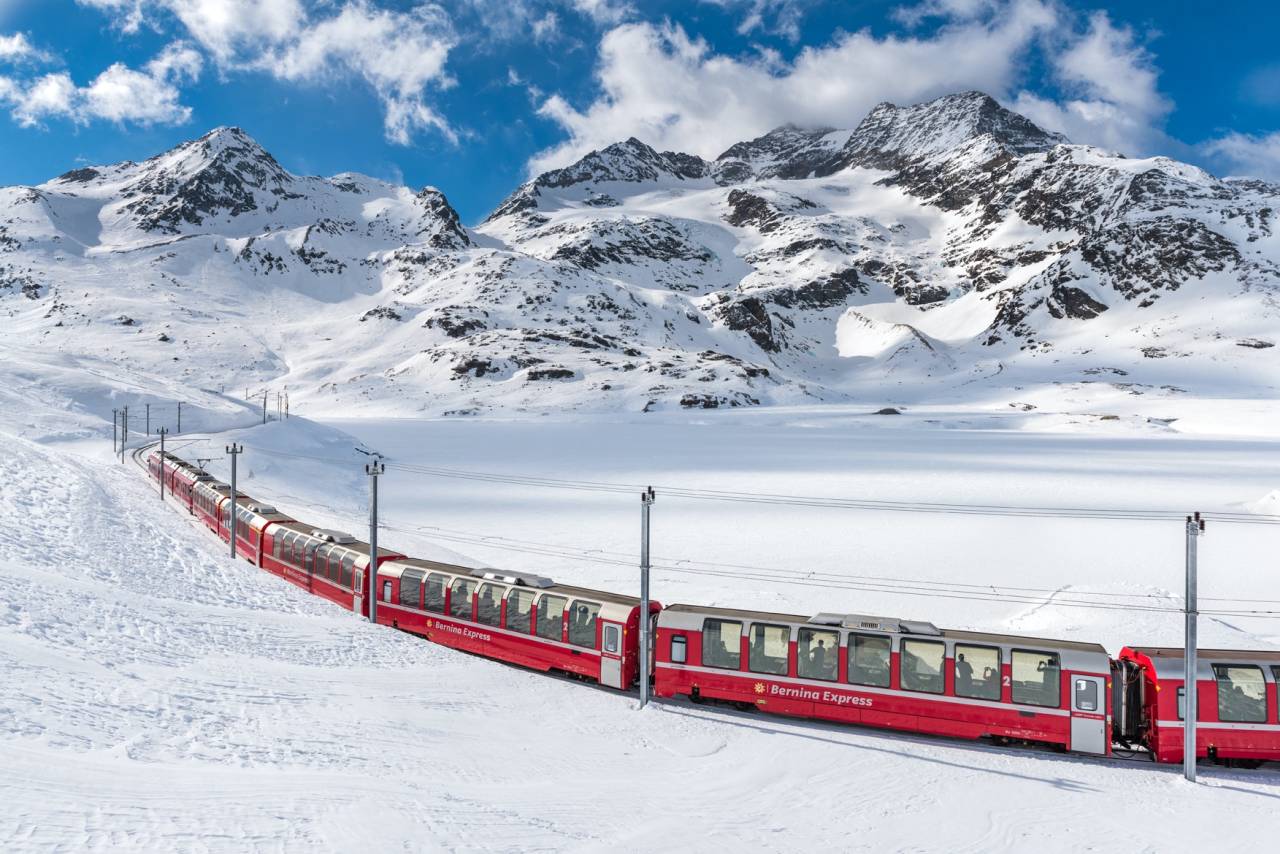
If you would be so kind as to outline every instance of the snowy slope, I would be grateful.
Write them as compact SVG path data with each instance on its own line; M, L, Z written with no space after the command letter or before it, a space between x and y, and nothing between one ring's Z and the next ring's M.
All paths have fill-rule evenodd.
M808 402L1017 402L1028 390L1117 381L1130 392L1170 403L1232 392L1257 399L1275 397L1280 239L1273 226L1280 189L1258 181L1222 180L1167 158L1137 160L1064 141L975 92L911 106L880 105L851 130L781 128L709 161L627 140L527 182L476 229L466 229L439 190L414 191L350 173L326 178L294 176L238 128L222 128L147 161L77 169L39 186L0 188L0 302L9 342L46 353L100 359L168 381L284 390L309 412L451 413L649 410Z
M1250 772L1206 767L1194 788L1173 768L922 738L671 703L636 712L634 698L500 665L371 626L227 555L221 543L162 504L142 474L105 457L105 440L33 433L14 439L24 415L7 410L0 418L9 451L0 462L0 834L8 850L210 850L705 851L708 845L758 850L1171 851L1244 848L1273 830L1280 777L1273 768ZM1280 480L1274 441L1080 437L937 429L912 418L900 428L828 409L710 414L700 424L660 415L630 422L357 421L343 433L297 419L233 434L246 445L244 487L310 520L359 530L364 488L350 448L358 439L403 461L447 459L457 466L626 481L643 475L709 487L987 499L1016 501L1102 499L1119 506L1145 506L1155 484L1170 504L1260 497ZM900 575L1062 588L1063 592L1174 596L1179 567L1179 532L1148 523L851 516L809 510L682 504L660 494L655 513L655 559L691 558L856 575ZM442 554L440 542L498 565L540 570L567 581L633 590L632 569L507 551L501 538L461 545L456 530L634 556L635 506L626 498L399 476L385 478L385 514L398 525L426 525L420 535L386 531L384 538L419 555ZM812 611L841 608L1117 643L1176 640L1177 616L1082 611L1054 604L993 606L891 593L844 592L658 571L654 590L663 599ZM1204 547L1205 595L1266 595L1272 586L1251 557L1274 550L1270 528L1213 529ZM1204 619L1205 643L1275 645L1274 622ZM209 456L232 436L215 436L180 452ZM268 455L280 449L334 459L335 464Z

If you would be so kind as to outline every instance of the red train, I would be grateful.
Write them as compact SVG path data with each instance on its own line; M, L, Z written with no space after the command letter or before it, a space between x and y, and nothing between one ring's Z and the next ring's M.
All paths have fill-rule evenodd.
M1181 649L1125 647L1115 660L1098 644L943 629L926 622L830 613L806 616L652 602L649 617L656 632L651 670L655 695L718 702L777 714L999 743L1034 743L1083 754L1110 756L1114 746L1145 749L1159 763L1183 761L1183 666ZM448 646L541 671L556 671L620 690L632 689L640 675L640 601L635 597L557 584L543 576L490 569L474 569L378 550L375 584L370 581L368 545L349 535L308 525L246 495L237 495L236 554L300 587L367 617L370 591L378 594L378 622ZM1199 651L1197 756L1222 763L1249 767L1280 758L1280 652ZM152 479L165 478L168 495L225 541L231 534L229 488L172 454L151 453L147 462Z

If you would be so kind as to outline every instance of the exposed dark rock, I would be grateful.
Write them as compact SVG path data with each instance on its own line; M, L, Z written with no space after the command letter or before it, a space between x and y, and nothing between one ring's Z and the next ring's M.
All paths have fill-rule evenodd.
M380 306L369 310L360 317L360 322L364 322L370 319L382 319L396 321L402 320L402 316L392 307L388 306Z

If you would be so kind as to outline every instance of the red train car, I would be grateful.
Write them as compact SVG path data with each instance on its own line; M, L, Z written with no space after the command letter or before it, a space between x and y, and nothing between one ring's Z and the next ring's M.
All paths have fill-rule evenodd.
M1202 649L1197 652L1196 698L1197 704L1196 755L1227 764L1251 767L1266 761L1280 761L1280 652ZM1185 750L1184 650L1176 648L1124 647L1117 662L1117 678L1123 677L1126 688L1122 699L1131 725L1120 727L1121 735L1134 738L1151 752L1157 762L1182 763Z
M938 629L929 623L851 615L821 614L813 617L676 604L660 612L656 642L655 693L662 698L685 694L695 700L715 699L774 713L971 739L984 738L1042 743L1081 753L1109 756L1111 743L1110 660L1104 648L1095 644Z
M558 584L542 576L488 569L472 569L428 560L404 559L387 562L379 568L378 621L448 646L538 670L565 672L615 689L628 689L639 679L639 598ZM660 603L652 602L651 614L661 611Z
M319 528L292 520L281 520L266 527L261 566L305 590L360 614L367 615L369 544L358 540L349 534ZM400 553L379 548L378 565L405 557Z
M148 457L148 474L158 483L163 475L164 480L166 496L182 505L190 513L194 513L193 498L195 484L202 481L212 481L213 478L184 460L168 452L164 453L164 460L162 465L159 451L154 451Z

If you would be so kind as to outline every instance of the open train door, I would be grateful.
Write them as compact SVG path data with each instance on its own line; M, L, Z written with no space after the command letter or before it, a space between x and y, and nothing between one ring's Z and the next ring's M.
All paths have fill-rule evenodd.
M601 620L601 645L600 684L617 689L623 689L622 644L622 624Z
M364 606L365 576L364 570L357 568L354 581L353 590L353 602L352 607L353 613L364 616L365 614Z
M1071 680L1071 726L1070 747L1071 751L1102 755L1106 755L1109 737L1107 726L1105 704L1107 698L1103 678L1075 674Z

